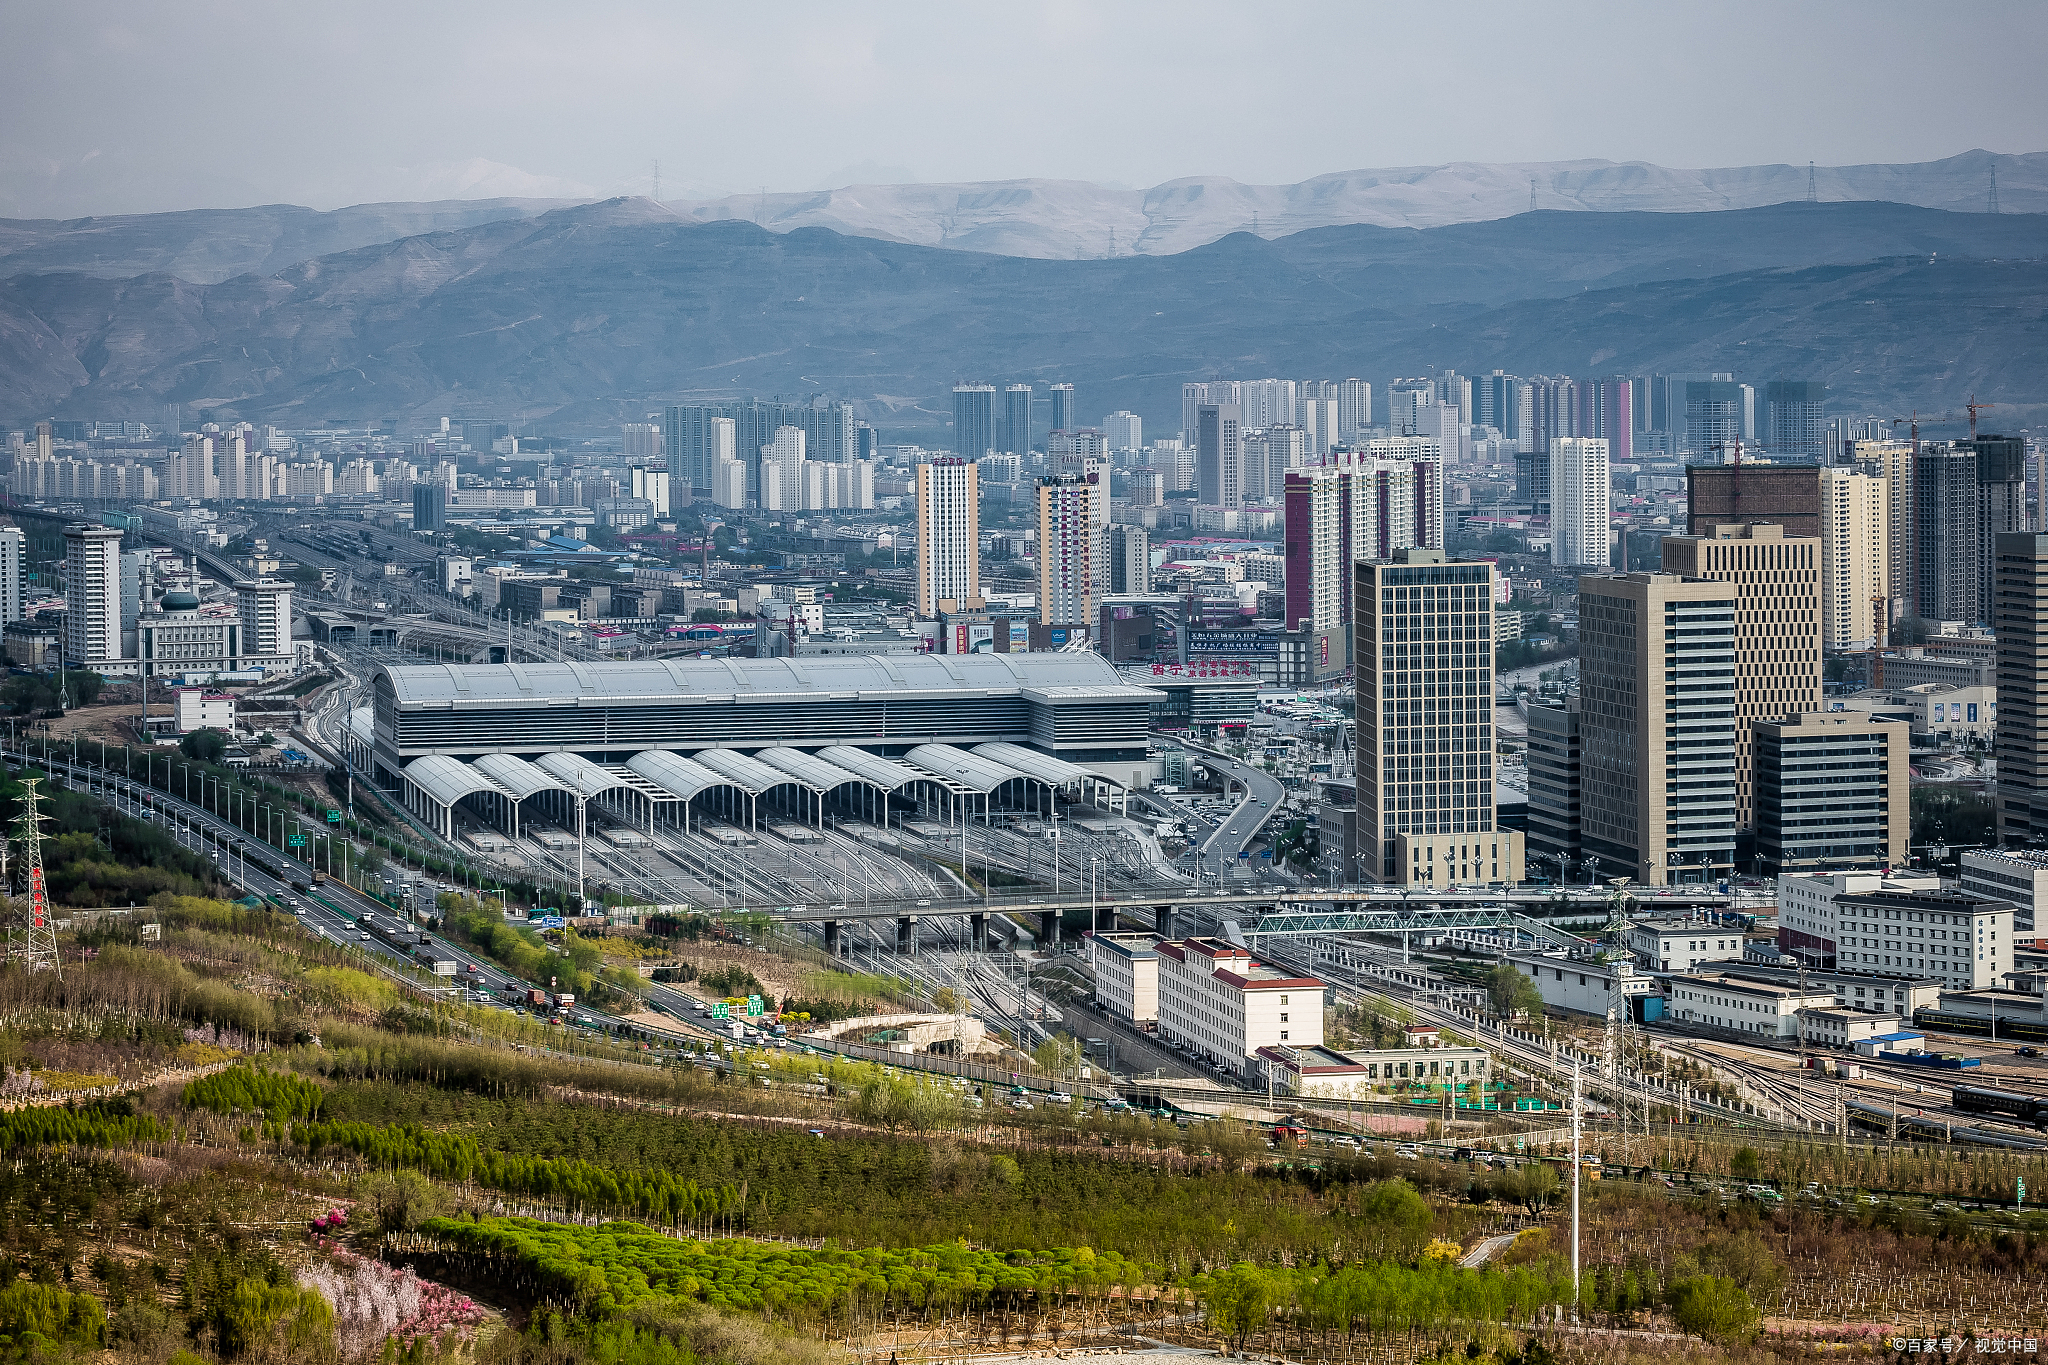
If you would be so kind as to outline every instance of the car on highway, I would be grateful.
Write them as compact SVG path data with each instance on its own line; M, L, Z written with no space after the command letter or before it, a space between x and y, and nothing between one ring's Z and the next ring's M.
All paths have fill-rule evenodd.
M1407 1160L1419 1160L1419 1154L1418 1150L1411 1146L1397 1147L1394 1154L1397 1158Z
M1062 1091L1052 1091L1046 1097L1049 1102L1057 1104L1067 1105L1073 1103L1073 1098L1070 1093Z
M1028 1100L1019 1098L1011 1101L1009 1108L1019 1111L1031 1111L1034 1107Z

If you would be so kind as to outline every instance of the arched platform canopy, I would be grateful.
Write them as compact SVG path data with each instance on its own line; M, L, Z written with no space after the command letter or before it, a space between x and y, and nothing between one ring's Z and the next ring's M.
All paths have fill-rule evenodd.
M910 764L939 776L981 798L984 820L988 816L997 793L1012 784L1021 784L1023 804L1028 807L1033 804L1034 786L1044 789L1045 805L1050 808L1054 784L984 756L951 745L925 744L913 748L905 757Z
M924 744L911 749L905 757L909 763L930 773L941 776L985 797L1007 784L1024 779L1025 775L1012 768L950 745Z
M656 784L679 800L686 802L714 787L735 787L731 780L689 758L662 750L648 750L634 755L625 765L628 770Z
M649 819L666 810L670 822L681 826L686 834L690 831L690 804L706 792L724 792L732 809L736 809L741 801L751 803L752 795L729 778L689 758L663 750L648 750L635 754L624 766L624 771L637 779L636 788L649 802Z
M495 753L478 756L472 766L487 776L499 787L521 801L546 792L564 792L570 790L562 781L534 763L509 754Z
M987 742L975 746L972 753L1016 770L1057 789L1076 789L1084 800L1095 801L1100 793L1107 793L1106 805L1121 812L1127 811L1128 792L1124 785L1095 771L1023 746L1006 742Z
M676 821L678 805L685 800L625 765L602 765L568 751L558 751L535 758L534 765L559 781L584 803L594 802L627 825L637 825L651 832L656 817L665 812L672 822ZM687 822L687 810L681 812L683 823Z
M608 769L578 755L560 751L539 756L532 764L586 800L595 799L623 784L621 778Z
M696 761L724 778L731 784L757 797L781 786L796 784L793 777L755 759L731 750L711 749L693 755Z
M504 753L483 754L472 765L485 774L508 798L497 811L499 827L515 838L519 837L521 816L519 806L530 799L551 794L568 799L554 803L565 824L574 821L580 806L576 792L552 774L528 760Z
M859 789L855 797L871 794L886 798L886 790L878 793L871 782L858 774L838 767L815 755L786 747L778 747L755 752L753 757L762 764L790 777L800 788L798 807L801 814L801 792L810 793L810 813L812 821L818 828L823 829L826 800L831 793L851 786Z
M747 796L746 826L758 831L760 798L780 788L801 786L791 776L745 755L726 749L710 749L693 755L695 761L719 775L728 785L736 788Z
M838 766L820 757L803 751L785 747L757 750L753 758L793 779L813 793L822 795L847 784L875 785L864 776Z
M515 801L512 795L477 768L444 755L424 755L403 768L405 804L413 814L429 821L444 838L453 839L452 811L456 804L465 798L481 794L505 801Z
M849 746L830 746L819 751L818 757L846 771L857 774L878 789L893 793L934 779L931 774L898 761Z

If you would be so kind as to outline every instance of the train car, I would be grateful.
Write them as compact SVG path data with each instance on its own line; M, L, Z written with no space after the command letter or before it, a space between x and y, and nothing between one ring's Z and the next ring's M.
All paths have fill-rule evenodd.
M1963 1112L2004 1115L2048 1130L2048 1098L1974 1086L1957 1086L1952 1090L1951 1104Z

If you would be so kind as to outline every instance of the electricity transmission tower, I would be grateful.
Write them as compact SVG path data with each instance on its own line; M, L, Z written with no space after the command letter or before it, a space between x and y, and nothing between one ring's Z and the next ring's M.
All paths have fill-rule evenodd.
M18 834L28 893L26 909L10 917L8 960L21 962L28 971L51 970L61 976L61 964L57 948L54 925L51 919L40 847L40 823L42 819L38 809L37 779L23 779L23 811ZM16 918L22 922L18 928L12 923Z

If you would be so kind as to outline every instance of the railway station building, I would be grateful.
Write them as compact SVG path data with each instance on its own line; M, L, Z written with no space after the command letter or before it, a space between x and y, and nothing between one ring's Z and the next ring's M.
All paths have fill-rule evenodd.
M580 829L592 802L619 822L650 829L659 822L688 831L708 819L754 830L769 811L821 826L828 811L879 822L909 810L955 824L1003 811L1044 816L1062 799L1121 811L1130 789L1148 784L1147 733L1154 692L1126 681L1097 654L1020 654L384 666L373 681L373 704L352 714L346 727L349 762L445 836L453 837L458 812L511 834L538 818Z

